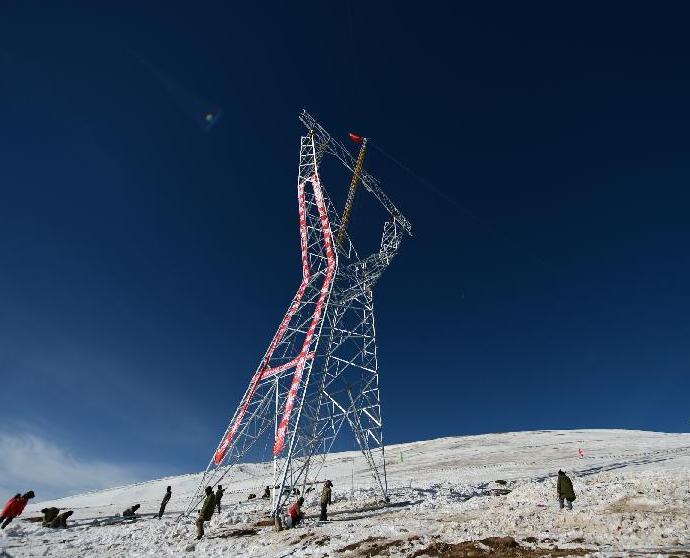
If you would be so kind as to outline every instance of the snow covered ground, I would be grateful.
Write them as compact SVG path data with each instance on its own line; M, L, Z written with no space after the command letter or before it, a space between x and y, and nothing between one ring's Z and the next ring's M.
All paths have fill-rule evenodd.
M601 556L690 555L690 435L617 430L581 430L522 432L446 438L387 447L388 477L391 501L387 507L379 502L362 455L351 452L330 455L322 477L334 481L334 502L327 523L318 523L318 490L306 496L307 522L295 529L276 532L266 525L268 503L261 500L247 500L248 493L260 494L269 481L270 465L246 465L228 480L223 512L207 523L207 536L199 542L194 539L194 517L175 522L196 487L201 475L185 475L29 505L21 519L38 516L41 508L51 505L75 510L73 526L65 530L46 529L38 523L16 520L0 534L0 557L3 550L10 556L177 556L181 555L286 557L291 556L482 556L553 556L593 554ZM555 476L560 467L572 477L577 496L573 511L559 510L555 495ZM141 503L141 518L132 523L109 524L109 519L134 503ZM172 485L173 496L163 520L152 519L167 486ZM487 537L514 537L516 544L507 539L498 542Z

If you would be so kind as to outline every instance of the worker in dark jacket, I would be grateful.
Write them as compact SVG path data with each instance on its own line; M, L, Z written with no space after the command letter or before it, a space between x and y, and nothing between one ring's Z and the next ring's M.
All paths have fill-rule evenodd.
M158 515L158 519L160 520L171 497L171 486L167 486L166 492L164 497L160 505L160 507Z
M320 517L320 521L327 521L327 506L332 504L332 489L333 483L329 480L327 480L324 485L321 495L320 502L321 510Z
M197 533L197 540L201 539L204 534L204 522L210 520L214 511L215 505L215 496L211 487L207 486L205 490L206 497L204 501L198 517L196 521Z
M217 508L218 514L220 514L221 510L221 500L223 496L224 492L222 485L219 484L216 491L215 496L215 500Z
M140 507L140 504L136 504L122 512L122 516L125 517L133 517L135 516L137 511Z
M1 524L0 528L4 529L13 519L21 514L26 506L29 500L35 496L34 491L30 491L21 496L17 494L7 502L0 515L0 522Z
M67 519L75 512L71 511L67 511L62 513L59 513L50 519L47 518L51 517L55 510L60 511L56 508L47 508L46 511L42 510L44 513L44 517L43 526L51 528L67 528ZM47 510L50 513L46 513Z
M571 479L566 475L564 471L560 470L558 472L557 489L557 493L559 501L560 509L564 509L564 500L567 501L568 510L572 510L572 503L576 498Z
M261 498L264 499L269 499L271 498L270 487L268 486L266 486L263 494Z

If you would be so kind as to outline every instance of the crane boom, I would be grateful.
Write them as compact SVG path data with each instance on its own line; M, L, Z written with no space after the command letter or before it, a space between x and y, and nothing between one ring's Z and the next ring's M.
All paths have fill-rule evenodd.
M340 246L344 237L346 230L348 224L351 216L355 195L361 178L366 151L367 143L367 138L362 138L362 142L359 154L355 166L343 214L342 223L336 241L337 245Z

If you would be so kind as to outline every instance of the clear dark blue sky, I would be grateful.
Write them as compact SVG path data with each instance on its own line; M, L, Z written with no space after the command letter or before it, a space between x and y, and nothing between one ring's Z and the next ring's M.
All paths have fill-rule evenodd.
M170 3L17 2L5 4L0 24L0 395L3 429L34 433L86 459L146 463L150 475L196 470L205 466L300 280L296 195L299 112L304 106L335 134L364 133L443 192L442 197L372 150L367 164L416 229L378 286L377 313L386 435L389 442L480 432L551 428L612 427L687 431L690 357L690 222L690 99L688 13L628 4L491 3L484 8L453 3ZM206 109L224 111L211 130L203 131L198 114ZM347 179L325 180L341 207ZM352 225L367 227L364 211Z

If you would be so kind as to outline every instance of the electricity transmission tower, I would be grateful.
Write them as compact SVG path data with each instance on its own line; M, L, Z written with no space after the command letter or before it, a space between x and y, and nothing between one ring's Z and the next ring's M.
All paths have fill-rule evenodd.
M299 117L308 132L301 138L297 187L302 271L302 281L287 311L257 368L210 462L187 512L196 508L207 485L215 486L238 465L262 457L261 448L264 443L263 459L273 457L272 516L278 515L295 487L303 493L305 486L315 482L338 433L345 424L350 429L366 460L382 498L387 499L387 488L373 300L373 286L396 254L404 236L411 233L411 225L381 189L377 180L363 169L367 139L350 134L352 140L362 145L357 159L304 110ZM387 212L379 250L365 257L358 254L346 229L359 182ZM342 219L326 193L319 170L321 161L326 156L334 158L353 174L346 206Z

